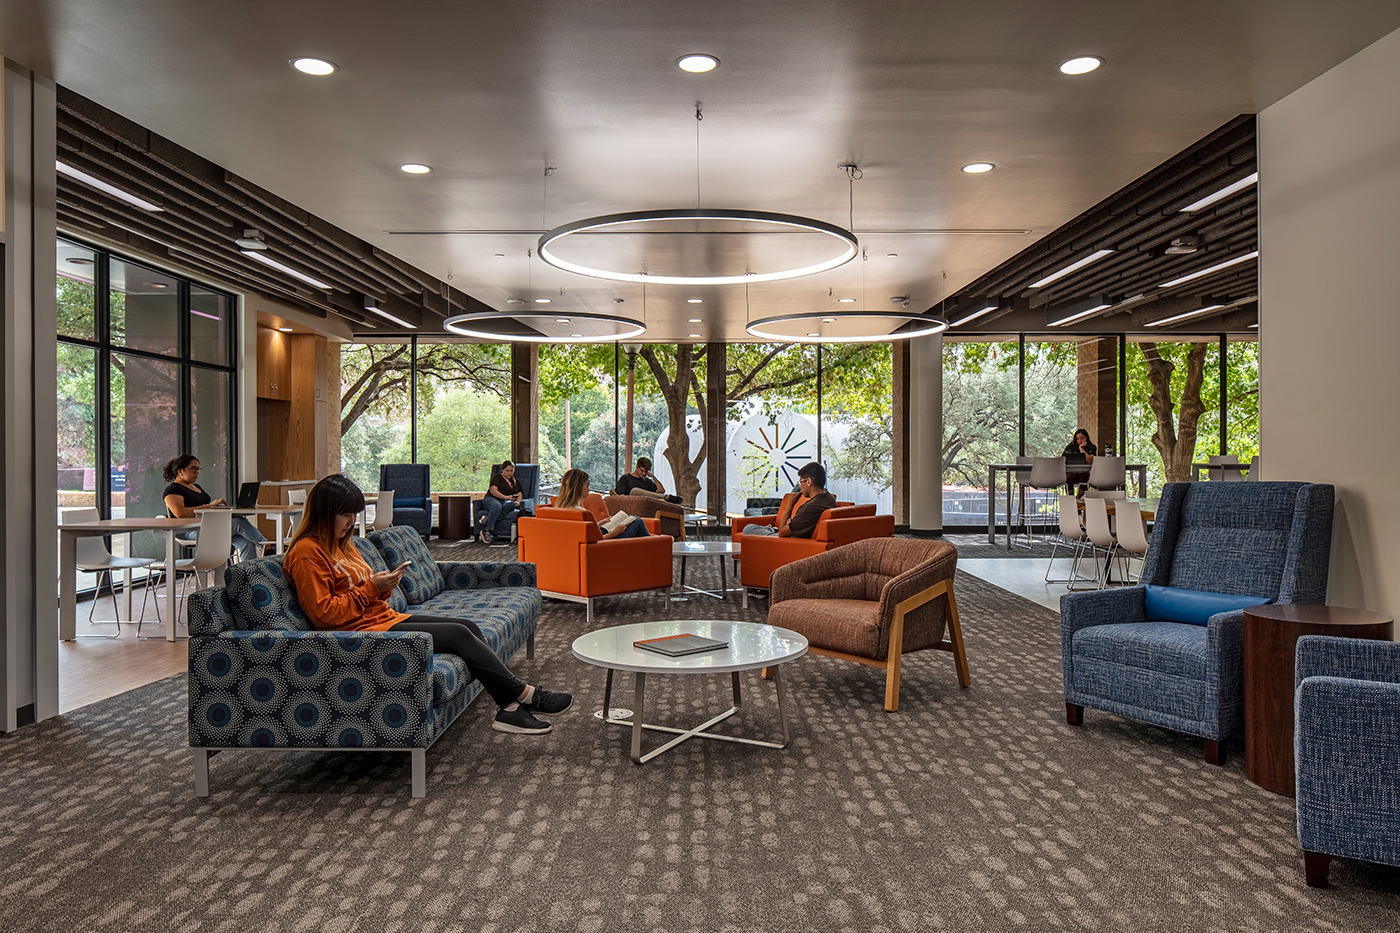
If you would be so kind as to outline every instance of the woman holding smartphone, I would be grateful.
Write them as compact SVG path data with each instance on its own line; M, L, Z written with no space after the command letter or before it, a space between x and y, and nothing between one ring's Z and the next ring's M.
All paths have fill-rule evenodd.
M514 734L540 734L549 732L552 726L535 715L561 713L572 705L572 696L531 686L512 673L483 640L479 628L470 621L454 618L407 614L393 610L387 602L411 562L407 561L392 570L374 573L349 538L365 502L360 488L339 473L320 480L307 496L305 512L282 564L304 612L318 629L365 631L420 631L432 635L435 651L459 655L466 664L469 676L480 681L499 707L492 729Z

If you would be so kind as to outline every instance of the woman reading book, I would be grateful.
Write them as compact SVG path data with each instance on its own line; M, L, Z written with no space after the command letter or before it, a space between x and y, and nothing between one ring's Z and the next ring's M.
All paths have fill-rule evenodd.
M578 508L592 516L592 512L583 506L583 502L590 494L590 478L587 472L576 469L567 470L561 480L559 495L554 506L561 508ZM611 530L600 523L603 540L649 536L645 524L639 517L616 524Z
M424 632L432 636L434 651L458 655L465 662L469 677L479 680L499 707L492 726L497 731L520 734L543 734L553 727L535 715L561 713L572 705L572 696L528 685L508 669L482 638L480 629L470 620L397 612L387 602L411 562L407 561L392 570L374 573L350 538L357 516L364 507L363 493L353 482L339 473L320 480L308 495L304 513L283 563L284 572L291 581L302 610L318 629L366 631Z

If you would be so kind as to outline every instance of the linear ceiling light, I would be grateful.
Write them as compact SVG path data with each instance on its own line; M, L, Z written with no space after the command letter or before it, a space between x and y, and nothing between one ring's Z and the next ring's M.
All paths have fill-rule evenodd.
M155 212L162 212L163 208L64 163L56 160L55 167L58 172L144 210Z
M241 254L265 265L278 270L296 279L319 289L330 290L332 286L306 274L292 268L268 256L263 251L247 250L240 250Z
M640 284L711 285L746 284L786 280L830 270L850 261L858 252L858 239L848 230L820 220L788 214L759 211L699 208L639 211L597 216L558 226L542 235L538 241L538 256L554 267L586 276ZM564 260L554 252L554 243L572 235L644 224L674 224L676 229L664 232L652 230L638 231L638 235L705 235L706 231L694 230L694 221L714 220L739 224L779 226L802 232L822 234L840 243L840 251L832 257L810 265L764 272L743 272L702 276L636 273L592 267Z
M1107 256L1112 255L1115 251L1111 249L1101 249L1088 256L1073 263L1031 284L1029 288L1039 288L1058 280Z
M379 307L377 300L369 296L365 296L363 304L365 310L375 314L382 318L398 325L403 328L412 330L417 328L412 324L391 314Z
M1061 316L1053 320L1047 321L1047 326L1064 326L1075 322L1113 306L1113 302L1106 297L1096 297L1083 302L1078 302L1060 311Z
M1259 173L1255 172L1185 207L1181 208L1179 212L1193 212L1201 210L1248 187L1257 183Z
M968 323L976 319L999 309L1000 305L999 299L991 298L983 300L980 304L973 304L971 312L952 323L958 326Z
M1223 309L1227 305L1218 303L1202 308L1182 313L1147 323L1145 326L1153 327L1165 325L1209 314Z
M1166 282L1159 284L1158 288L1167 288L1179 285L1253 259L1259 257L1259 251L1255 250L1250 252L1216 264L1206 268Z

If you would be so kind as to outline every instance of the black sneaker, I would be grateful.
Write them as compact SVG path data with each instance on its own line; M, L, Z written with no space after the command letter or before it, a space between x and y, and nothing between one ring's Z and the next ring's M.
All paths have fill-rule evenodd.
M523 703L521 704L535 714L542 714L551 715L561 713L571 708L573 701L572 695L568 693L560 693L548 691L535 686L533 699L529 704Z
M522 704L516 704L515 709L511 710L504 708L499 709L492 724L493 730L515 734L542 734L550 732L552 727L549 723L539 720Z

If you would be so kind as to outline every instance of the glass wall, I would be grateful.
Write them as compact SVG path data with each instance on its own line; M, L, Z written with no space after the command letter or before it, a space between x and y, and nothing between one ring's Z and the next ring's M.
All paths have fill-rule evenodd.
M1227 453L1236 454L1241 462L1248 462L1259 453L1259 363L1258 344L1256 340L1229 341L1226 345L1226 427Z
M456 342L427 343L417 342L417 462L429 464L432 487L435 491L485 491L493 467L510 457L510 346ZM392 449L398 453L407 447L401 442Z
M201 460L200 485L214 497L231 498L235 481L234 296L86 245L58 239L56 267L58 431L57 469L58 513L77 508L97 508L100 517L153 516L164 514L162 466L182 452L191 452ZM151 534L133 536L132 554L163 557L164 549ZM114 537L110 543L114 554L125 555L126 537ZM79 575L79 589L94 585L92 576Z
M539 397L538 442L542 486L557 484L566 469L575 468L588 472L594 490L606 492L623 469L620 446L623 442L620 427L625 430L625 396L615 390L624 390L626 375L626 356L616 344L547 345L540 346L538 363Z
M943 523L946 528L986 525L989 464L1014 462L1021 449L1020 426L1020 354L1018 341L990 342L967 341L945 338L943 353ZM1004 524L1007 519L1003 497L996 496L997 522Z
M1126 375L1125 384L1128 462L1147 465L1147 493L1151 498L1159 495L1165 482L1190 480L1193 475L1192 465L1220 452L1220 400L1221 394L1219 337L1205 337L1167 342L1130 337L1126 353Z
M727 348L727 488L726 512L742 516L750 498L778 498L795 489L798 469L809 461L825 459L819 443L818 347L796 344L730 344Z
M881 515L893 510L894 425L893 420L893 346L887 344L837 345L821 347L821 459L828 472L828 487L840 502L875 503Z
M341 408L341 471L363 489L378 490L380 464L413 462L412 441L412 344L406 340L342 345L340 354Z

